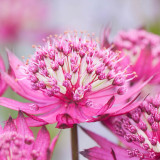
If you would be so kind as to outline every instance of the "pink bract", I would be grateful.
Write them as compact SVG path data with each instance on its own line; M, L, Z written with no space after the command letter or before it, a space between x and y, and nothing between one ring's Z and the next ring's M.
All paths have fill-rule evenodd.
M55 36L55 38L48 37L44 45L45 46L35 46L36 50L33 56L25 62L20 61L15 55L8 51L9 61L14 77L12 77L5 73L3 73L3 77L13 90L22 96L34 102L31 103L22 103L4 97L0 98L0 105L2 105L17 110L21 110L29 116L28 121L29 125L34 126L38 126L44 124L58 122L57 127L62 128L71 127L75 124L79 123L99 120L101 115L126 112L129 109L130 103L121 103L132 96L132 100L137 96L136 93L146 84L138 83L135 87L137 88L131 88L128 93L126 84L136 76L134 72L128 75L126 72L127 68L122 68L117 65L122 59L118 52L113 52L109 49L100 49L98 44L92 36L85 36L82 32L79 36L78 33L66 33L63 35ZM125 96L120 96L126 94Z
M7 85L3 78L3 77L0 72L0 96L2 96L5 91L7 87ZM2 58L0 55L0 71L4 71L3 72L5 71L5 66Z
M32 132L29 128L21 111L20 111L16 120L14 122L11 117L9 119L2 130L2 126L0 129L0 159L3 160L9 159L14 160L49 160L51 159L51 155L53 151L56 142L58 138L58 135L55 137L50 146L50 136L45 126L44 126L39 130L36 140L34 137Z
M113 50L118 50L122 51L125 56L126 54L126 59L125 57L121 64L125 66L129 65L133 66L129 68L131 72L135 71L137 75L137 77L131 81L133 85L134 84L140 80L147 80L150 76L157 75L150 82L150 84L158 84L160 81L159 71L160 65L160 45L159 47L160 41L160 36L148 32L142 29L131 29L127 31L120 31L115 37L112 43L113 47ZM104 32L102 36L102 42L101 42L103 47L107 46L107 48L109 44L111 45L109 42L109 28L104 31Z
M160 95L156 95L154 98L150 97L146 97L148 98L144 101L143 101L141 105L137 106L137 108L130 112L123 115L112 117L104 121L103 122L104 126L108 127L119 139L120 140L122 145L121 146L114 144L90 131L84 129L85 132L99 144L101 148L96 149L96 148L89 149L82 152L83 155L89 159L92 160L96 159L99 160L107 159L107 155L118 160L122 159L125 160L132 158L130 159L140 160L138 159L145 160L158 160L160 157L160 150L159 129L160 115L159 111L160 101Z

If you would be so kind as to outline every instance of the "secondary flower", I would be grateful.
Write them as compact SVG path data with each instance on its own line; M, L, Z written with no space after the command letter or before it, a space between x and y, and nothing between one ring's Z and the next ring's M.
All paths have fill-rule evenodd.
M15 76L15 80L3 72L3 76L8 84L12 87L14 91L26 98L34 102L35 103L23 103L8 99L4 97L0 98L0 104L15 110L21 110L28 114L37 115L37 118L33 116L31 117L38 121L28 122L32 125L40 125L46 123L53 123L58 122L57 127L65 128L66 127L72 127L74 124L82 122L90 121L93 117L120 110L124 107L123 105L116 107L112 107L115 100L115 96L122 95L126 92L127 88L126 83L136 77L135 72L128 74L126 72L127 68L120 68L118 64L122 59L119 55L119 52L113 52L109 49L100 49L98 43L94 40L92 36L85 36L83 33L79 35L76 33L66 33L63 35L55 36L55 38L48 37L44 45L45 46L35 46L36 50L33 56L24 63L15 57L13 53L8 53L11 68ZM134 93L141 88L139 83L135 89L129 91L131 92L122 99L129 98L134 91ZM118 100L121 100L120 96Z
M149 78L151 76L157 74L150 82L152 84L156 84L160 82L159 70L160 64L160 59L159 61L160 55L160 36L150 33L142 29L130 29L132 30L124 31L120 31L116 36L113 41L113 50L117 49L123 52L126 56L121 64L126 66L129 64L133 66L129 68L131 72L135 71L138 76L134 79L133 78L132 83L134 83L140 80L145 80ZM109 33L109 29L106 29L103 34L102 37L102 46L104 47L109 45L109 39L108 41Z
M121 142L121 146L114 144L90 131L86 130L83 130L88 134L99 144L101 148L96 147L88 150L83 151L82 154L86 157L91 160L93 160L97 158L97 160L102 160L107 158L108 156L112 158L109 159L121 160L119 159L127 160L130 158L136 160L142 159L147 160L156 160L160 159L160 144L159 133L160 127L159 129L160 115L159 111L160 103L160 95L157 95L153 98L149 97L145 100L144 100L140 106L132 111L123 115L112 117L102 122L107 127L118 137Z
M44 5L42 1L34 0L26 0L28 1L22 0L0 0L0 39L1 43L12 42L20 38L21 34L35 29L40 28L43 19L46 11L46 5ZM26 33L25 37L25 39L27 35Z
M49 160L51 159L51 155L53 151L55 144L57 140L58 136L56 136L53 140L51 146L50 143L50 137L49 133L45 127L44 126L39 130L36 140L34 137L32 132L27 125L27 124L23 115L22 112L19 112L18 117L14 122L11 117L8 120L5 125L3 129L0 126L0 159L5 160Z
M6 83L1 75L1 72L0 75L0 96L3 95L3 94L5 91L7 87ZM5 71L5 66L2 58L0 55L0 69L1 71Z

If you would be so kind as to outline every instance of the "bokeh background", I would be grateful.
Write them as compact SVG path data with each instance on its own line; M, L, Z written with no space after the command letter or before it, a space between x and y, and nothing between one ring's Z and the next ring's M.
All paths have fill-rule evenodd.
M27 57L29 55L34 53L33 44L41 44L43 38L50 34L55 34L63 32L66 30L86 31L90 33L95 33L96 37L100 37L101 32L105 26L110 25L112 29L111 31L110 40L112 40L119 30L142 27L150 31L160 35L160 0L0 0L0 52L5 61L6 67L8 68L7 56L4 48L8 48L16 54L20 58L23 56ZM71 160L70 130L65 128L62 132L54 152L53 157L54 160ZM99 123L97 122L90 124L82 124L82 126L86 127L105 137L108 137L112 141L116 143L117 142L116 138ZM79 129L78 133L79 135L79 150L82 151L83 149L95 146L96 144ZM10 115L16 118L17 112L0 106L0 117L1 125ZM15 93L9 88L3 96L12 98L20 101L27 102L27 101ZM52 139L60 130L55 129L55 125L48 125L47 127L51 134ZM38 129L32 128L36 135ZM80 155L80 160L84 160L86 159Z

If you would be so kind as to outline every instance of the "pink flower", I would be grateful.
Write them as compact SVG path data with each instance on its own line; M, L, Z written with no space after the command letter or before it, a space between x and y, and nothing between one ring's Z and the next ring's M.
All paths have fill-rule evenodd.
M22 33L23 35L23 36L27 37L27 33L25 36L24 33L25 33L32 30L37 30L35 29L40 28L42 21L43 20L45 16L44 16L46 11L46 7L41 0L26 0L28 1L22 0L0 0L0 39L1 43L12 42L20 38Z
M3 95L3 94L5 91L7 87L6 83L3 78L3 75L2 77L0 72L0 96ZM3 72L5 71L5 66L2 58L0 55L0 71L4 71Z
M10 116L9 120L6 123L3 130L0 126L0 159L3 160L9 159L10 160L47 160L51 159L51 155L53 151L56 142L58 138L58 136L55 137L50 146L50 136L45 126L42 127L39 131L36 140L35 139L32 132L27 125L27 124L22 113L23 112L19 112L18 117L14 122Z
M160 64L160 59L159 61L160 55L160 36L150 33L142 29L130 29L132 30L124 31L120 31L113 41L114 49L115 50L117 49L123 52L126 56L122 62L122 65L132 65L132 67L130 67L131 72L135 71L137 75L137 77L130 82L134 83L140 80L146 80L150 77L156 74L158 74L149 83L156 84L160 82L159 70ZM109 34L108 29L104 31L102 38L102 46L108 46L109 44L109 39L108 41Z
M23 103L2 97L0 100L0 105L8 107L12 109L24 111L32 119L28 120L29 125L36 126L48 123L53 123L58 122L57 127L63 128L72 126L77 123L86 122L96 120L96 116L118 112L122 112L123 107L125 110L129 108L129 104L119 104L133 95L134 100L136 91L139 91L144 84L138 83L136 87L131 89L128 94L121 99L119 95L123 95L127 91L126 83L135 77L135 73L126 74L126 69L121 68L117 65L121 59L118 52L113 52L108 49L99 49L98 43L94 40L92 36L86 36L82 33L79 37L76 33L70 34L68 33L63 35L57 36L54 38L48 38L44 46L37 46L34 55L23 63L10 52L8 53L9 57L10 65L15 76L15 80L3 72L3 76L8 84L12 87L13 90L22 96L34 102L32 103ZM112 107L115 100L117 107ZM114 99L116 95L117 99ZM31 114L37 116L31 116Z
M102 160L107 158L108 156L113 158L109 158L111 159L122 160L127 160L130 158L137 160L142 159L151 160L158 160L160 157L160 145L159 132L160 128L159 127L160 115L159 111L160 101L160 95L155 96L155 98L148 98L137 108L130 112L123 115L112 117L102 122L107 127L118 137L121 142L121 146L114 144L90 131L86 130L84 130L87 134L93 138L100 146L102 148L95 147L91 149L83 151L82 154L86 157L91 160Z

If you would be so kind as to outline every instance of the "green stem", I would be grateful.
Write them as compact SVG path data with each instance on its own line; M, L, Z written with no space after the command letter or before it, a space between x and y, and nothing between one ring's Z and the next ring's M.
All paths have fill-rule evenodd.
M73 127L72 129L71 127L71 140L72 154L72 160L79 160L79 156L77 155L79 155L78 148L78 135L77 130L77 126L76 123Z

